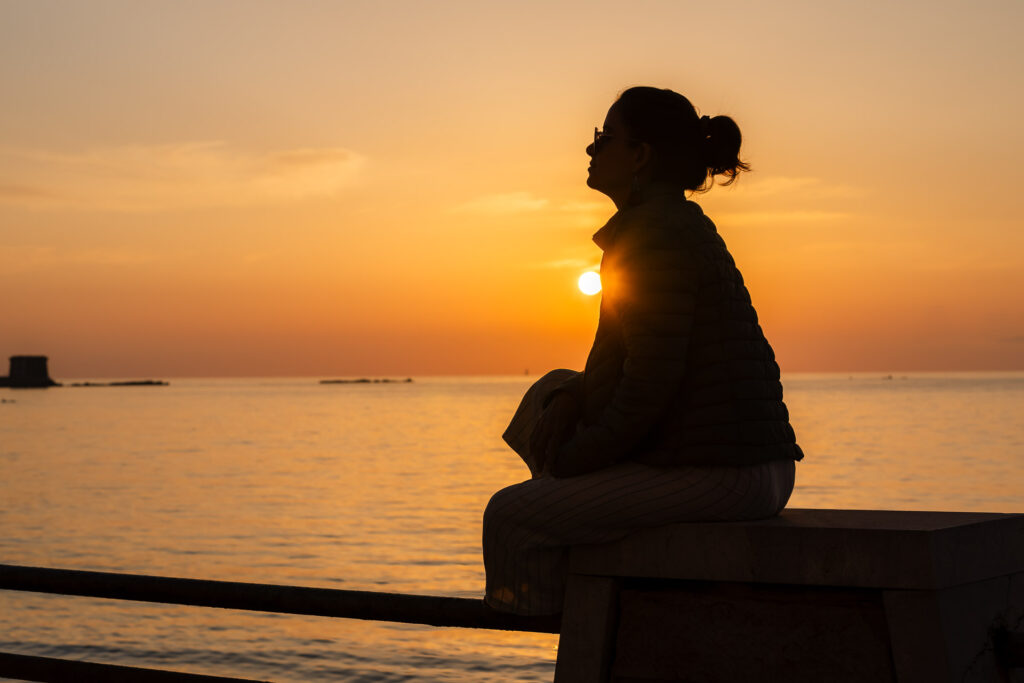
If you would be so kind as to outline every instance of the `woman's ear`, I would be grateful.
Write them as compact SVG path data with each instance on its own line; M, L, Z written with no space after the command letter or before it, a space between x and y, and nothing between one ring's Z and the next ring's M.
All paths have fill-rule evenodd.
M640 142L635 147L636 151L634 157L633 169L634 174L639 173L651 165L653 156L653 150L650 144L646 142Z

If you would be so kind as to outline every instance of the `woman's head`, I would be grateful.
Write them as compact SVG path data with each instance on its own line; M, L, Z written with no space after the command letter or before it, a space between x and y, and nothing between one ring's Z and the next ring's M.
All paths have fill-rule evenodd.
M702 191L710 188L716 176L726 176L725 185L733 182L740 172L749 170L749 165L739 160L741 133L735 122L728 116L700 117L687 98L671 90L648 87L634 87L623 91L610 109L605 124L610 140L608 146L627 144L633 147L633 175L643 175L645 180L671 183L685 190ZM604 154L604 144L587 147L588 152L593 158L590 185L599 191L602 178L594 178L593 170L599 166L597 154Z

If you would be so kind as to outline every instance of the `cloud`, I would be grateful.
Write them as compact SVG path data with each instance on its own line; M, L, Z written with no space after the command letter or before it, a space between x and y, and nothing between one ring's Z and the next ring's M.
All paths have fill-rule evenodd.
M257 153L234 150L220 142L189 142L165 145L101 147L78 153L56 153L47 151L0 149L0 203L41 208L129 211L152 211L206 207L259 205L332 194L349 185L356 179L366 160L360 155L344 148L304 148ZM19 178L17 183L3 182L10 177Z
M850 218L853 214L848 212L815 210L766 210L762 211L736 212L725 213L715 219L716 224L723 225L805 224L833 222Z
M1024 335L1015 335L1008 337L1004 338L1000 340L1006 343L1017 344L1024 344Z
M21 185L0 185L0 203L5 201L34 200L51 196L42 189Z
M600 263L594 263L592 258L588 259L584 258L563 258L544 262L536 263L529 266L530 268L549 269L598 269Z
M743 177L741 181L744 192L747 196L761 197L770 196L785 196L805 200L809 198L836 198L859 197L865 193L862 189L849 185L828 183L817 177L760 176L753 173L751 177Z
M562 203L558 207L558 211L577 213L585 213L590 214L595 213L608 214L610 210L610 203L607 201L570 201Z
M10 246L0 245L0 262L5 263L4 270L6 274L29 272L46 268L60 268L80 265L105 267L142 265L156 260L155 255L150 252L117 247L112 248L70 249L62 249L46 246Z
M465 213L502 214L531 212L542 210L548 207L550 203L548 199L535 197L530 192L513 192L509 193L491 194L479 197L452 208L452 212Z

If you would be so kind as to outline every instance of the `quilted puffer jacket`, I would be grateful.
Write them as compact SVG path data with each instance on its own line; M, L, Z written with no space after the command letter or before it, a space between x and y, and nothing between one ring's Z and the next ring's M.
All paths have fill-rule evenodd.
M774 353L762 331L743 280L721 237L699 206L680 195L662 195L618 212L593 238L603 252L601 271L603 289L598 329L584 371L559 388L576 396L582 417L574 434L556 451L552 468L554 476L570 476L596 470L626 459L657 465L748 465L780 459L800 460L803 456L790 423Z

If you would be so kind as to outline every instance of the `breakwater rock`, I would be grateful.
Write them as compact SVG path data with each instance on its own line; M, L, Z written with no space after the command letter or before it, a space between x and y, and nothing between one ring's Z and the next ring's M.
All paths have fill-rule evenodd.
M82 382L71 383L70 386L75 387L102 387L125 386L168 386L169 382L161 380L131 380L127 381L95 382L86 381Z
M358 378L360 379L330 379L320 380L319 384L370 384L393 383L411 383L413 382L412 378L407 378L403 380L386 378L380 379Z

